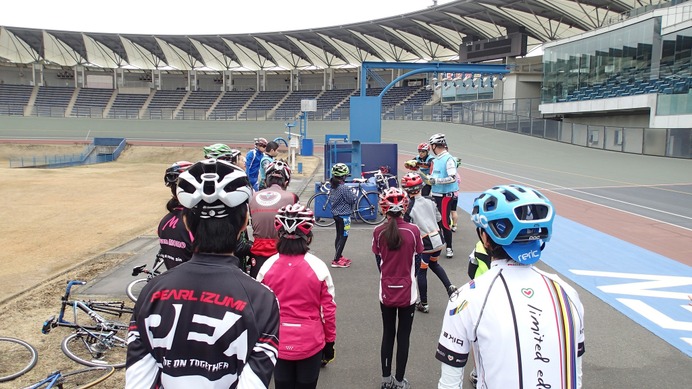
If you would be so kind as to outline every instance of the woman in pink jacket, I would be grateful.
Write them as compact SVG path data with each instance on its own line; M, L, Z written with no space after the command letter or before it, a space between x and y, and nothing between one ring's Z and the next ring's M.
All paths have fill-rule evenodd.
M334 344L336 336L336 304L334 300L334 284L327 265L320 259L308 252L313 235L311 230L314 224L313 212L299 203L283 206L276 214L275 225L279 235L277 246L278 253L267 260L258 272L257 279L275 292L280 307L279 352L274 375L276 389L316 389L321 365L329 363L334 357Z

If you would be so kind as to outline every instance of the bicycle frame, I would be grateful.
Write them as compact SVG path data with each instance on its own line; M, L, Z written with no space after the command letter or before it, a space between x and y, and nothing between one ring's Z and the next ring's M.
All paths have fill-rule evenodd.
M87 282L74 280L68 282L65 293L61 299L61 308L57 320L49 319L44 325L42 331L45 335L52 328L60 326L91 331L118 331L117 326L97 313L100 312L112 314L120 317L125 313L131 313L131 309L125 308L124 302L113 301L109 302L96 302L73 300L69 299L71 289L73 285L85 285ZM82 325L77 322L77 317L78 309L87 314L97 325ZM65 315L67 306L72 306L74 321L71 322L65 319Z

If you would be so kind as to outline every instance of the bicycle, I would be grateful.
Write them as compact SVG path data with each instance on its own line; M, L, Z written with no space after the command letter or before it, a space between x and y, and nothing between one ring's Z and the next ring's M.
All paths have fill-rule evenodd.
M385 215L381 213L378 203L379 196L379 192L375 191L366 191L363 187L364 180L353 180L358 185L350 188L357 194L357 200L352 209L351 215L354 220L362 221L368 224L375 225L382 223L385 219ZM309 198L307 203L307 207L313 210L315 217L315 224L319 226L326 227L333 225L335 222L332 216L330 199L331 187L326 183L320 187L320 191Z
M368 182L373 181L376 186L379 193L382 194L387 189L391 187L398 187L399 185L398 181L396 176L389 173L389 166L380 166L377 170L367 171L363 171L361 174L361 180L354 179L353 182ZM373 176L369 178L365 177L370 175Z
M30 344L20 339L8 337L0 337L0 382L10 381L28 372L36 365L38 358L37 350Z
M112 301L70 300L70 292L73 285L86 285L84 281L73 280L68 282L65 293L61 299L61 308L57 318L53 315L43 323L42 333L47 334L54 328L59 326L71 328L75 331L64 338L60 347L67 357L78 363L88 366L112 366L116 368L125 367L127 345L126 339L118 336L119 331L127 331L129 324L106 319L98 313L104 313L120 317L125 314L132 314L133 309L125 306L123 301ZM93 322L89 325L82 325L77 322L78 311L85 313ZM73 322L65 320L65 311L68 306L72 307L74 315Z
M42 389L57 388L61 389L76 388L82 389L93 387L107 379L114 373L115 369L113 366L97 366L63 373L60 371L55 371L42 380L24 388L25 389Z
M162 272L158 270L164 263L163 259L157 258L152 269L152 270L147 269L146 265L142 265L134 267L132 271L132 276L137 276L143 273L147 275L146 278L141 278L134 280L127 285L126 289L126 293L129 298L134 302L136 302L139 295L144 286L153 278L158 275L162 273Z

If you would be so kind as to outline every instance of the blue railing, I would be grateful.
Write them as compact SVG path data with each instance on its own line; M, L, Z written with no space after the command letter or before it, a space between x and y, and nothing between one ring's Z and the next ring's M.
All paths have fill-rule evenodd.
M126 140L123 138L95 138L91 144L87 145L82 153L78 154L52 155L35 156L15 158L9 160L10 167L56 168L108 162L111 162L117 159L126 146Z

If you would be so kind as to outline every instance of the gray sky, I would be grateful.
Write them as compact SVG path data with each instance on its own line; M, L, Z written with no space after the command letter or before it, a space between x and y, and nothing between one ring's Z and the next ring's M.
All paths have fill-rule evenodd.
M421 10L433 5L433 0L232 0L183 1L173 0L152 2L144 0L82 1L31 0L27 2L19 1L3 1L0 25L7 26L89 32L192 35L197 34L228 34L258 32L273 32L335 26L394 16ZM438 6L454 0L438 0Z

